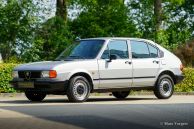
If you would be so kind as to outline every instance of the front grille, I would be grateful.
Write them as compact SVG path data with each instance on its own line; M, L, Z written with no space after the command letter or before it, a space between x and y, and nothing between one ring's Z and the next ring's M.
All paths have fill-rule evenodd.
M18 72L19 78L30 79L37 78L41 78L41 71L20 71Z

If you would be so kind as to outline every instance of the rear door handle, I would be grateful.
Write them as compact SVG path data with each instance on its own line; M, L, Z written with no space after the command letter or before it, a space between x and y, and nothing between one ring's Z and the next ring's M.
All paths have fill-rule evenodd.
M125 61L125 64L131 64L133 62L129 61Z

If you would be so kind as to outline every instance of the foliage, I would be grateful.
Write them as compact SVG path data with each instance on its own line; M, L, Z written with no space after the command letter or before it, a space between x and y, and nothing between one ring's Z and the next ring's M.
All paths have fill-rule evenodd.
M153 40L170 50L172 50L182 61L185 66L194 66L194 21L193 17L194 11L194 0L162 0L162 2L161 29L157 31L156 28L156 17L154 13L154 0L77 0L63 0L61 1L57 0L56 5L60 14L51 18L49 19L44 17L41 13L45 13L47 17L53 9L54 6L46 7L43 1L33 0L2 0L0 3L0 53L1 53L5 63L0 64L0 92L14 92L13 88L9 88L8 82L11 78L11 71L16 64L23 62L28 62L46 60L52 60L56 58L58 54L62 51L77 37L85 38L92 37L105 37L109 36L132 37L138 37ZM183 82L177 85L176 91L194 91L194 69L188 68L183 71L186 77ZM72 9L77 9L77 14L75 18L66 17L69 10L71 10L71 7L76 7ZM50 0L46 0L47 3Z
M4 60L4 63L7 63L20 64L24 62L16 56L10 56L8 59Z
M7 59L11 56L16 55L23 52L23 50L29 46L30 46L30 42L32 39L33 32L36 27L35 22L36 24L37 18L34 14L36 13L36 7L33 2L32 0L19 0L21 1L15 0L5 0L0 2L0 51L2 54L3 59Z
M11 75L13 68L18 64L8 63L1 63L0 66L0 93L9 92L17 92L12 88L10 87L9 82L12 78ZM184 81L180 83L175 86L175 91L180 92L190 92L194 91L194 69L192 68L185 68L183 72L183 73L185 76Z
M73 36L69 30L69 28L63 20L59 17L55 17L51 19L50 19L45 23L43 24L41 28L36 31L35 38L33 42L31 47L28 49L26 51L22 56L22 59L26 62L34 61L47 60L53 60L72 42Z
M185 66L194 67L194 40L191 40L189 41L185 44L181 45L176 49L174 51L175 54L180 58L182 62Z
M155 24L154 19L155 21L154 10L154 5L153 0L129 0L128 4L129 16L134 22L138 30L141 34L141 37L144 38L153 40L167 48L171 50L176 48L179 45L186 42L188 40L192 38L194 29L193 26L193 20L191 14L194 14L194 9L193 11L194 5L194 1L186 0L163 0L162 5L162 19L161 17L162 22L161 29L156 36Z
M12 78L11 75L13 69L16 65L17 64L9 63L1 63L0 66L0 93L9 92L16 92L12 87L11 89L9 82Z
M179 84L178 83L175 87L175 91L180 92L193 92L194 90L194 69L192 68L185 68L183 72L185 76L184 80Z
M161 30L156 31L156 17L154 13L154 0L79 0L57 0L56 5L49 5L49 0L42 1L34 0L4 0L0 2L0 52L2 55L5 62L13 61L14 62L27 62L45 60L52 60L77 37L85 38L92 37L118 36L119 37L138 37L152 40L160 44L170 50L173 50L185 43L194 37L194 26L193 22L194 20L191 14L194 14L194 0L162 0ZM55 11L55 6L60 11L60 15L55 16L49 19L51 12ZM76 17L65 17L72 13L72 9L76 9L77 13ZM185 61L186 64L188 61Z
M168 46L173 49L177 47L174 46L175 43L175 46L178 46L184 43L189 40L194 36L193 33L194 29L193 26L193 19L191 15L192 14L194 14L194 1L186 0L185 0L181 3L183 4L170 3L166 4L164 8L164 12L165 18L164 20L166 27L167 25L166 32L168 35Z
M127 4L128 12L129 12L128 14L130 18L131 19L132 19L135 24L135 26L139 29L137 30L141 33L141 37L144 38L150 39L154 39L155 34L153 33L154 31L154 14L153 9L154 11L153 4L154 4L153 0L129 0L129 2Z
M112 1L112 0L105 1L101 0L89 1L91 0L85 0L81 2L82 6L82 11L78 17L72 21L71 25L70 25L72 30L74 34L82 38L95 37L104 37L111 36L109 37L116 36L122 36L124 37L137 36L137 32L135 27L131 19L129 19L127 9L125 5L119 0Z

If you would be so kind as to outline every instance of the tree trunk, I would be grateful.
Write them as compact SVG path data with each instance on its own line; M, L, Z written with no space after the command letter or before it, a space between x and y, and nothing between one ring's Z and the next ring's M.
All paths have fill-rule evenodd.
M158 37L157 39L158 33L159 32L161 28L160 29L162 22L162 0L154 0L154 11L155 21L155 25L156 37L155 37L157 41Z
M60 17L60 18L64 19L65 23L67 20L67 0L57 0L56 3L57 1L56 6L56 16Z

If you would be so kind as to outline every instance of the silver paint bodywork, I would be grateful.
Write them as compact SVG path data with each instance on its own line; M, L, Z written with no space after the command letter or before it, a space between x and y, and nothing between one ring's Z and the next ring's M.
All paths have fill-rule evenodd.
M159 45L149 40L133 38L95 38L91 40L101 39L105 40L104 46L103 46L98 55L95 59L84 60L62 61L49 61L37 62L25 64L19 66L14 69L16 71L28 71L34 70L38 71L49 70L57 70L57 78L51 78L51 80L58 81L62 81L69 80L74 74L79 73L84 73L90 76L94 86L94 89L120 88L138 87L153 86L155 83L159 75L164 71L170 71L176 75L181 75L182 73L180 69L181 61L173 54ZM157 47L164 52L164 57L160 58L135 59L132 59L131 51L130 46L130 40L143 41L153 45ZM110 62L106 62L108 61L100 58L107 45L111 40L126 40L128 44L129 54L129 59L121 59L113 60ZM125 64L126 60L132 63L130 64ZM153 63L154 60L156 60L160 63ZM116 79L110 79L112 78L118 78ZM42 78L38 79L41 80Z

